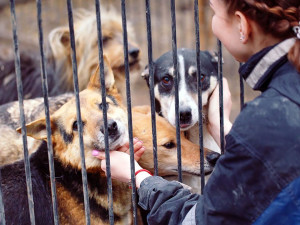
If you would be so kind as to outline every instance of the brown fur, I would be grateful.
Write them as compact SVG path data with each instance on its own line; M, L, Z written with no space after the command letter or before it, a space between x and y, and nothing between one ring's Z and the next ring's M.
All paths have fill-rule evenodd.
M79 146L77 134L74 135L72 145L66 143L58 127L64 127L66 133L72 133L72 123L76 118L75 101L71 99L51 115L51 120L52 140L54 148L54 154L55 158L60 160L65 166L71 166L72 168L81 169L81 160L79 152ZM99 161L91 156L91 152L94 148L93 141L95 134L99 129L97 119L102 116L95 104L101 98L99 81L97 72L91 79L87 89L80 93L81 113L84 124L84 138L87 173L99 173L103 174L99 167ZM177 175L176 133L175 129L162 117L157 117L158 143L158 166L160 175ZM146 151L140 161L141 165L148 169L153 171L153 163L151 122L151 118L149 112L149 107L136 107L133 114L134 118L134 135L143 141ZM58 181L58 203L60 215L60 222L63 224L72 224L74 220L84 222L84 217L83 204L73 197L72 193L68 190ZM113 181L114 206L115 214L127 221L132 221L131 214L131 210L130 191L124 191L129 187L125 184ZM200 175L199 151L199 147L185 139L181 134L182 153L183 173ZM27 125L27 131L28 135L38 139L46 140L45 123L45 119L39 119ZM94 190L89 190L89 196L94 199L103 207L107 208L107 196L99 196ZM112 95L118 100L118 94L114 85L114 80L111 76L107 76L107 93ZM108 116L118 117L125 114L121 104L117 108L110 106L114 110L109 112ZM91 212L92 224L103 224L97 216ZM170 142L174 142L175 146L171 149L166 149L165 144ZM211 172L213 168L208 165L205 172ZM112 72L106 67L106 74L112 74ZM205 154L209 154L208 150L205 150ZM110 99L106 100L113 105ZM119 147L117 144L114 148Z
M75 98L72 98L52 114L50 118L54 158L56 162L60 164L62 169L55 167L56 171L57 196L60 219L60 224L83 224L85 220L84 207L82 199L78 198L77 193L72 191L64 179L64 171L80 171L82 167L81 162L78 132L74 127L74 121L77 121ZM108 210L106 177L100 166L101 161L92 156L91 152L95 149L101 150L105 149L103 134L100 130L103 125L103 114L99 106L102 102L101 90L97 71L90 80L88 88L80 92L81 112L81 117L84 124L83 140L84 142L85 160L88 177L89 201L93 201L94 206ZM109 105L107 117L108 121L113 120L117 122L118 132L121 135L110 134L108 139L111 149L115 149L124 144L128 139L126 112L124 107L111 97L106 97L106 100ZM131 192L127 184L115 181L113 183L114 214L117 219L117 224L132 224L131 202L130 200ZM27 135L36 139L47 141L46 125L45 118L41 118L26 125ZM107 80L106 89L108 95L115 93L113 73L108 66L105 68ZM6 196L5 201L6 205L14 201L8 196L14 196L14 189L6 188L6 184L10 184L12 178L4 176L2 187ZM102 220L100 215L101 213L94 209L91 213L92 224L108 224L108 220ZM11 212L11 207L7 207L6 215L10 215L17 213L19 217L23 215L23 212ZM37 161L36 154L40 154L40 149L30 157L34 166ZM1 168L6 172L13 168L15 164L11 164ZM82 188L78 187L79 192L82 192ZM8 216L8 221L11 221L10 216ZM105 65L109 65L107 59ZM16 131L21 132L20 127ZM13 176L13 170L9 174ZM35 215L40 216L39 211ZM98 182L95 182L95 175ZM92 190L90 186L95 186ZM57 172L63 174L57 175Z
M176 129L171 125L168 122L165 118L161 117L156 114L157 143L158 167L160 176L178 175L177 158L177 150ZM139 162L143 167L154 172L153 150L152 131L150 107L148 106L133 107L133 134L141 140L142 140L146 150ZM180 137L181 137L182 169L183 174L196 175L200 176L200 155L199 146L193 143L186 138L182 131ZM213 168L205 158L205 173L211 173ZM212 154L213 152L205 148L204 151L204 155ZM170 148L165 147L170 143L174 143L174 147Z
M48 42L49 46L46 58L46 69L49 95L54 96L73 91L73 72L72 68L69 25L55 28L51 31L48 37ZM80 91L86 88L89 81L90 75L94 73L99 62L97 26L95 13L84 9L79 9L74 12L74 32L75 38L78 81ZM113 9L102 8L101 12L103 51L111 64L115 77L115 83L123 99L126 100L125 77L124 55L123 46L123 33L121 16ZM24 97L26 99L30 99L43 96L40 64L40 57L32 52L20 52L20 63ZM15 75L15 66L14 59L4 60L0 60L0 104L4 104L18 99ZM128 55L130 75L133 76L138 74L140 66L140 49L136 43L134 33L131 24L128 22Z

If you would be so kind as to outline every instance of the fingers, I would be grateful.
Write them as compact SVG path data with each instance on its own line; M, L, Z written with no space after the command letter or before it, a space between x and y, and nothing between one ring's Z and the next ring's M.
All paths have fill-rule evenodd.
M231 94L228 83L226 78L223 78L223 102L224 114L225 118L229 120L232 105Z
M106 160L105 159L101 161L101 168L105 173L106 175Z
M140 147L142 148L138 148L135 152L134 155L134 159L137 161L139 161L141 157L145 151L145 148L144 147Z
M97 150L93 150L92 153L93 156L98 158L99 159L105 159L105 152L101 152Z
M145 151L145 147L143 146L143 142L137 138L136 137L133 139L133 143L134 157L137 162L141 157ZM130 153L129 142L126 143L122 146L117 149L117 151L125 152L126 153L130 155Z
M130 147L129 142L126 142L125 144L117 149L117 151L125 152L129 154L129 145ZM133 140L133 144L135 147L135 143L136 145L139 141L139 139L135 137ZM139 146L138 144L137 147Z
M128 151L129 147L129 142L126 142L125 144L117 149L115 150L119 151L124 152Z

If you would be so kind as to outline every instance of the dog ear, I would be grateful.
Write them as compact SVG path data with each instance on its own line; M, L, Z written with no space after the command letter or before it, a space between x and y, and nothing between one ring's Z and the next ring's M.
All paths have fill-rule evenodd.
M44 118L40 119L39 119L28 124L26 124L27 136L30 136L36 139L41 140L47 140L46 120L45 118ZM21 128L17 128L16 131L19 133L21 133Z
M53 29L50 33L48 39L49 37L49 42L51 50L55 58L59 58L69 56L71 51L70 42L70 35L69 28L67 27L60 27Z
M149 74L150 74L149 70L149 66L147 64L144 70L141 74L141 76L146 80L148 87L149 85Z
M144 70L141 74L142 77L147 80L149 79L149 68L147 64Z
M108 90L112 89L115 83L114 75L109 62L106 56L107 55L103 55L104 65L105 84L106 90ZM96 71L92 76L90 79L88 86L88 88L93 88L100 89L101 87L100 75L99 74L100 68L98 64Z
M219 53L215 52L212 54L207 51L206 51L207 53L207 55L208 53L211 58L211 62L216 66L218 66L219 56L218 58L218 54ZM222 57L221 61L223 65L224 63L224 59Z

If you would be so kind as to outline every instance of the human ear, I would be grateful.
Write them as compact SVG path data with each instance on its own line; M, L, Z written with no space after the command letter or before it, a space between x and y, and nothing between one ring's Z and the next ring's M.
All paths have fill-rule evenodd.
M235 14L235 16L238 22L238 27L240 34L240 39L241 43L246 44L248 41L250 36L251 30L250 24L247 18L242 12L238 11L236 11Z

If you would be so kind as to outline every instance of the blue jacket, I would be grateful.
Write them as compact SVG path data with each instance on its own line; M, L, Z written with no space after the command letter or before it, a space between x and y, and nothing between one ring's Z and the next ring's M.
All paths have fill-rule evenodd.
M267 48L256 54L240 68L240 72L246 81L253 89L262 91L261 95L245 105L226 138L225 154L221 156L209 180L204 189L204 195L192 194L177 182L168 182L159 177L151 177L144 180L139 190L139 203L145 210L149 210L148 217L149 224L218 224L242 225L250 224L291 225L300 224L300 75L287 59L286 53L294 43L294 39L287 39L277 45Z

